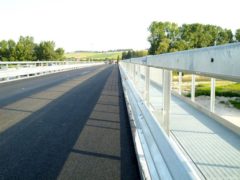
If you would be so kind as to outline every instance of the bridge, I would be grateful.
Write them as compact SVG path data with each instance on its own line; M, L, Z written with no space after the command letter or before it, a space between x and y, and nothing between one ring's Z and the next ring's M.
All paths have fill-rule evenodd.
M0 62L0 179L185 179L240 179L240 129L239 122L228 121L217 114L215 110L215 85L216 79L224 79L240 83L240 42L232 44L212 47L125 60L117 64L109 64L90 62ZM203 75L211 78L211 84L210 109L205 108L196 103L195 99L196 75ZM182 96L182 73L191 74L191 99ZM172 86L172 71L178 72L178 88L176 92Z

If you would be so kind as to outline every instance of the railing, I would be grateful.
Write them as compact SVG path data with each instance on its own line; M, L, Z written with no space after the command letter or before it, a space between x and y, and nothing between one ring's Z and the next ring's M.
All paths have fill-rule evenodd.
M127 101L129 114L133 122L131 123L134 127L134 141L139 156L145 156L145 161L139 158L140 166L143 170L145 177L155 179L155 178L164 179L194 179L198 178L194 171L175 146L168 137L169 135L169 123L171 95L172 72L175 71L179 72L178 85L178 93L173 93L180 97L182 90L182 73L188 73L192 74L191 87L191 99L189 103L195 106L195 76L199 75L211 77L210 111L196 106L200 110L233 131L239 133L240 129L218 117L214 112L215 106L215 80L216 78L240 82L240 43L225 45L179 52L131 59L121 61L120 68L125 96ZM160 82L160 91L162 94L161 104L159 109L160 123L154 115L150 101L151 97L150 92L150 85L157 81ZM150 68L156 68L155 71L158 70L158 76L150 78Z
M103 62L99 62L79 61L24 61L22 62L0 62L0 83L3 82L13 81L21 79L44 75L51 73L55 73L57 72L70 70L95 65L99 65L103 64Z

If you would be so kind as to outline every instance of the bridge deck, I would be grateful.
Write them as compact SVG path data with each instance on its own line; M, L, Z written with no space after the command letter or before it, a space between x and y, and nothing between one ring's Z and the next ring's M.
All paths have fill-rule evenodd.
M139 175L127 114L125 107L123 94L117 66L103 66L99 67L94 67L51 75L12 83L2 84L0 90L0 179L107 179L139 179Z
M229 130L212 119L178 98L172 95L170 118L170 126L171 136L176 142L182 150L183 152L192 164L201 178L206 179L239 179L240 175L240 137L236 134ZM150 99L151 103L154 108L154 113L161 123L160 110L162 106L162 90L159 85L155 83L151 83L150 92L152 98ZM143 90L144 82L142 78L142 82L138 84L141 90L142 88Z

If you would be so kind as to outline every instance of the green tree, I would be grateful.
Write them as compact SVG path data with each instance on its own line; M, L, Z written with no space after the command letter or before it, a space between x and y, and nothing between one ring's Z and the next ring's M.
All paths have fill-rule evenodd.
M173 52L187 50L188 49L188 45L186 41L182 40L177 40L179 41L175 41L175 42L171 44L171 46L169 50L169 52Z
M64 58L64 49L62 48L58 48L55 50L55 54L56 60L63 60Z
M219 33L218 34L217 40L217 44L224 44L233 42L233 34L231 30L229 29L221 29Z
M35 47L35 51L37 60L52 60L56 59L56 54L54 48L55 50L55 43L52 41L44 41L42 42L38 45ZM62 50L59 50L59 53L61 53L60 51ZM64 51L63 52L64 54Z
M168 49L169 51L170 43L171 42L168 38L164 38L159 42L157 50L156 49L155 54L160 54L164 53L169 52Z
M122 60L125 59L126 59L127 52L126 54L125 50L123 53L122 51Z
M240 29L237 29L235 35L237 41L240 42Z
M197 23L191 24L184 24L179 28L177 24L168 22L154 22L149 26L150 36L147 38L150 43L149 54L159 54L163 53L179 51L195 48L199 48L206 47L210 46L224 44L233 42L233 35L232 31L228 29L224 29L218 26L210 25L206 25Z
M162 41L167 38L166 34L167 32L165 28L166 27L166 23L162 22L158 22L154 21L149 27L148 29L150 32L150 36L148 38L149 44L150 42L149 54L151 54L153 55L158 53L159 51L159 46L160 46Z
M7 59L8 55L8 42L4 40L3 39L0 43L0 61L8 61L8 57Z
M37 45L35 45L33 37L28 36L26 37L21 36L19 39L19 40L16 46L16 59L19 61L31 61L36 59L35 52L35 46Z
M14 41L10 39L9 41L8 39L8 60L11 61L15 61L16 59L16 45L15 41Z

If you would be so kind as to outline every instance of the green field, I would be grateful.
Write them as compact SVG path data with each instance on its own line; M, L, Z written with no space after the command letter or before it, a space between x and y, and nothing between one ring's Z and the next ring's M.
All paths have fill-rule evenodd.
M235 108L240 109L240 83L232 83L225 81L219 81L216 83L216 87L215 92L216 96L232 97L238 97L234 100L229 100L229 101ZM210 96L210 85L209 83L207 84L200 84L196 86L196 90L195 95L198 96L204 95L206 96ZM190 96L190 93L187 95Z
M78 53L66 53L65 56L67 58L76 58L84 60L89 59L111 59L116 60L119 55L120 60L122 56L122 52L80 52Z
M221 83L216 83L216 91L215 89L216 96L233 97L240 97L240 83L233 83L229 84ZM205 95L209 96L210 94L210 84L200 84L196 86L196 96Z

